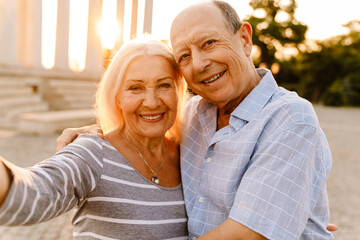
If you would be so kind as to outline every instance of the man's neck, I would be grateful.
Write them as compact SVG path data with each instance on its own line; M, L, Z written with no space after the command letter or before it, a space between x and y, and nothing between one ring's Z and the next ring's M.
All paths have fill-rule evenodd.
M229 122L231 114L232 113L226 114L223 112L218 111L217 122L217 131L229 125Z

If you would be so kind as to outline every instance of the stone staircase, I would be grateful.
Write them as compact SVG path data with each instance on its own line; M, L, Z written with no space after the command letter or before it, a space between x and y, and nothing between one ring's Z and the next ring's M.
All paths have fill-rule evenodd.
M44 100L49 104L50 110L45 112L36 112L26 113L19 115L19 120L17 128L20 132L24 133L41 135L61 132L63 129L71 127L79 127L96 123L96 118L92 106L94 103L97 84L97 81L87 80L61 79L48 79L43 85L43 92Z
M51 110L61 110L78 109L91 108L94 103L95 99L95 95L98 82L94 81L80 80L58 79L49 79L46 85L46 90L44 93L44 97L49 104Z
M0 127L7 128L16 128L18 122L18 118L19 114L26 112L31 112L46 111L50 108L47 103L43 101L42 97L38 90L39 90L40 86L40 81L35 79L28 78L24 78L8 77L0 76Z
M9 77L0 76L0 128L16 129L21 132L41 135L61 132L64 128L73 127L78 127L90 124L95 123L95 114L91 108L94 103L97 84L96 80L49 79L39 78Z

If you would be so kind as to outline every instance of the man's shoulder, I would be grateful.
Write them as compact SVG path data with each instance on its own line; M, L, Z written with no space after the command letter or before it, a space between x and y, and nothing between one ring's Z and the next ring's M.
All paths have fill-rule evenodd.
M192 96L188 101L185 106L184 110L185 116L185 118L190 117L197 113L197 110L199 105L202 98L198 95L194 96Z
M284 121L291 122L295 124L307 124L316 127L318 126L318 120L314 109L312 104L307 100L299 96L296 92L292 92L284 89L280 89L280 91L275 94L267 105L263 110L270 111L272 115L280 118Z

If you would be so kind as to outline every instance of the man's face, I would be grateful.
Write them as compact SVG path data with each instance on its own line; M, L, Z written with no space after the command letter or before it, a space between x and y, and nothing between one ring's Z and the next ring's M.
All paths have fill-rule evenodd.
M238 104L248 93L249 86L247 76L251 68L249 64L252 64L250 57L251 51L251 28L247 25L244 30L243 26L235 33L231 32L226 24L223 16L221 10L211 3L207 3L190 7L178 15L173 23L171 31L171 40L175 57L181 72L185 78L189 86L193 91L217 106L219 109L224 108L228 105ZM250 40L245 39L243 34L250 34Z

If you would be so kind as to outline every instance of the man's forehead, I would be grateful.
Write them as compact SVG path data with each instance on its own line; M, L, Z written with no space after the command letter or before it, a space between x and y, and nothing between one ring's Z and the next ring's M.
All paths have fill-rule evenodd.
M186 8L179 13L174 19L172 24L174 25L175 24L180 23L185 20L186 21L187 20L189 16L196 16L200 13L210 12L212 11L216 11L217 7L212 1L205 1L207 2L203 2L192 5Z
M216 6L216 5L211 2L207 2L199 4L193 5L187 8L178 14L174 20L172 24L170 35L172 42L178 37L179 33L184 32L189 32L188 30L192 28L196 28L198 26L205 25L210 23L216 21L216 22L212 24L219 24L220 21L215 20L216 17L223 17L221 12Z

